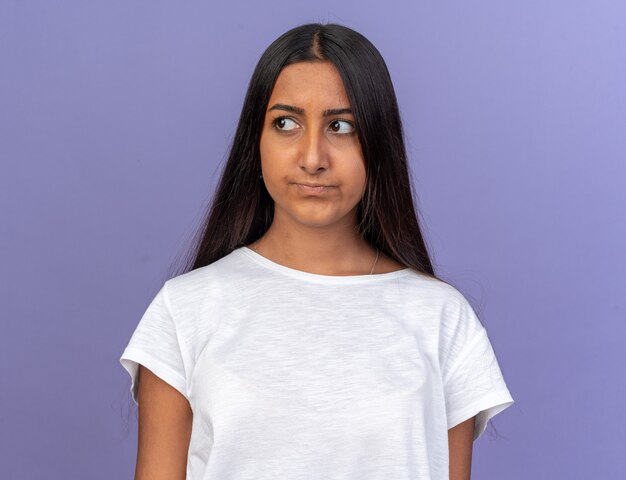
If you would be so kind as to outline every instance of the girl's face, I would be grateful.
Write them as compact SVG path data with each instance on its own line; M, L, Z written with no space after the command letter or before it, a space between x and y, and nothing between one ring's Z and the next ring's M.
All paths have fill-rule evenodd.
M324 226L334 223L351 215L350 222L355 221L356 206L363 195L366 184L366 172L363 158L347 96L339 73L330 61L313 63L303 62L289 65L282 70L277 79L268 104L260 140L260 150L262 173L266 188L275 202L274 215L288 215L293 221L310 226ZM325 187L307 188L302 184L317 184Z

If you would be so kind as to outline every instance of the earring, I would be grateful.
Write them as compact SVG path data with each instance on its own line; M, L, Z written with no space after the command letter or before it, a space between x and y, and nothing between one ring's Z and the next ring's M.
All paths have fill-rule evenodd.
M259 177L261 180L263 177L262 173Z

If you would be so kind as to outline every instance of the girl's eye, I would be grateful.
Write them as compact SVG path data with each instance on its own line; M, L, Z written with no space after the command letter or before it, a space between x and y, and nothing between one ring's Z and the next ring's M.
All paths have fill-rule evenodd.
M344 134L350 134L355 132L354 127L352 123L344 120L334 120L330 125L331 130L335 133ZM341 129L341 124L343 124L348 127L344 127L343 132Z
M355 133L354 125L350 122L345 120L335 120L331 122L329 127L333 133L343 135L349 135ZM298 128L298 124L295 121L288 117L277 117L272 122L272 127L280 132L289 132Z
M296 123L291 119L287 117L278 117L272 121L272 126L278 130L279 131L290 131L294 129L296 127L288 128L283 128L287 125L288 126L291 122L291 124L296 125Z

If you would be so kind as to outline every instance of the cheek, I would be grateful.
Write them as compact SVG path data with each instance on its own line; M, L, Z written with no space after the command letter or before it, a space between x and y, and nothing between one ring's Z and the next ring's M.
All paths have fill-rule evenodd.
M284 143L277 140L271 132L267 132L262 134L260 141L259 148L261 159L261 165L265 168L267 165L268 169L274 167L278 168L281 164L285 162L288 157L288 148Z
M280 203L284 203L285 196L289 194L288 187L284 174L288 171L288 168L284 149L282 149L274 142L268 141L264 141L262 136L259 149L261 160L261 166L263 178L261 181L274 201Z
M364 164L361 159L356 159L352 165L349 171L346 172L346 178L351 178L350 183L351 187L350 189L351 195L360 199L363 195L367 185L366 182L366 172Z

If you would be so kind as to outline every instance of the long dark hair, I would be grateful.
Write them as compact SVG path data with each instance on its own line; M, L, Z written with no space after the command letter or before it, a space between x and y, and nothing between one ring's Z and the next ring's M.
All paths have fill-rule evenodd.
M298 26L281 35L262 54L249 83L236 132L218 186L182 268L174 274L184 273L208 265L233 251L258 239L266 232L273 220L274 203L260 177L261 171L259 143L266 110L276 80L283 67L299 62L331 61L337 69L342 79L353 113L366 168L367 184L364 195L357 207L358 228L363 238L383 253L407 267L436 278L426 244L422 235L414 204L414 193L409 177L403 129L393 85L384 59L372 43L361 34L343 25L314 23Z

